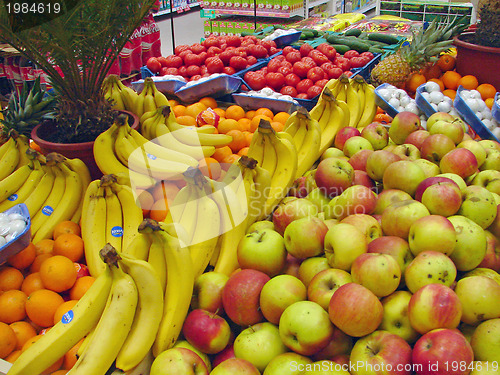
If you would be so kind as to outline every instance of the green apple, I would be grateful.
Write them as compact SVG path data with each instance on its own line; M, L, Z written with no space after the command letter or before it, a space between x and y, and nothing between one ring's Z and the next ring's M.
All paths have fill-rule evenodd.
M500 375L500 366L498 362L480 361L474 361L472 364L472 369L469 375Z
M328 231L325 237L325 255L331 268L338 268L349 272L352 264L359 255L367 252L367 244L366 236L361 231L351 224L339 223L328 230ZM350 241L345 241L347 237Z
M370 178L376 181L382 181L383 176L384 172L388 165L392 164L394 162L401 160L401 157L387 150L377 150L370 154L366 162L366 171Z
M397 335L404 339L407 342L411 344L416 341L419 335L417 331L412 326L408 317L408 305L412 295L409 291L403 290L399 290L382 299L382 303L384 312L382 321L379 327L381 329Z
M331 268L328 262L328 259L324 256L319 257L314 257L308 258L302 261L299 267L298 273L298 277L306 287L307 287L314 276L321 271L327 269Z
M408 264L415 258L410 250L409 245L407 241L399 237L393 236L383 236L373 240L373 241L368 244L368 253L379 253L391 255L397 262L400 268L403 274Z
M321 160L331 157L338 157L345 156L342 150L338 148L334 147L330 147L325 150L321 156L320 159Z
M267 229L271 229L274 230L274 224L272 221L266 220L263 220L255 222L253 224L249 226L246 232L246 233L250 233L257 230Z
M392 141L397 144L403 144L408 135L413 132L419 129L421 124L419 116L411 112L404 111L399 113L394 117L389 130L389 136Z
M330 201L328 210L329 218L333 218L341 220L347 216L354 214L372 214L376 206L377 196L371 189L363 185L353 185L344 190L341 194Z
M389 138L388 130L382 124L377 122L373 122L361 130L361 136L368 140L373 146L374 150L378 150L382 149L387 146Z
M454 250L457 237L453 224L445 217L438 215L431 215L427 216L424 216L413 223L410 228L408 240L409 246L411 251L414 256L418 255L420 252L428 250L441 252L449 256Z
M481 165L480 169L481 171L486 170L495 170L500 171L500 151L490 148L485 148L486 154L486 158L483 164Z
M486 158L486 152L484 148L479 142L472 140L465 140L458 144L456 148L465 148L472 152L476 157L478 164L479 168L483 164Z
M477 142L486 150L491 149L498 151L500 151L500 143L497 142L492 140L481 140Z
M462 193L463 200L460 208L457 214L467 217L476 223L484 229L492 224L497 214L497 206L494 198L490 191L489 191L484 187L476 185L466 187Z
M472 335L471 341L471 345L474 352L474 359L482 361L490 361L492 362L497 361L497 365L500 357L500 317L495 319L490 319L479 324Z
M351 274L353 282L360 284L366 287L378 297L384 297L389 295L395 291L398 287L401 279L401 270L396 260L391 256L387 254L369 253L365 253L358 256L354 261L351 268Z
M391 164L385 169L383 177L383 183L384 189L399 189L408 193L409 195L414 196L415 193L418 186L426 177L424 172L420 166L409 160L401 160Z
M284 244L287 252L298 259L305 259L323 254L324 250L324 241L328 228L320 218L312 216L308 216L291 222L286 228L284 234Z
M319 212L323 212L326 207L328 207L330 200L323 192L321 188L314 188L306 197L306 199L310 200L313 204L315 204Z
M353 225L365 234L368 244L373 241L373 240L382 236L382 230L381 225L376 218L367 214L354 214L348 216L341 220L341 223L347 223Z
M315 275L310 282L307 289L307 299L317 303L326 310L328 310L329 302L333 294L340 286L353 281L351 275L346 271L339 269L330 268L322 271Z
M205 353L197 349L186 340L177 340L173 347L179 347L188 349L194 352L202 359L206 366L209 373L212 369L212 365L209 356Z
M427 130L430 131L435 123L439 121L452 122L456 119L450 114L445 112L435 112L427 119L426 126Z
M454 181L459 187L462 192L467 186L463 178L458 175L454 173L442 173L440 174L439 174L435 177L445 177L450 179Z
M379 193L374 213L375 214L381 215L385 209L393 203L402 201L407 200L412 200L413 198L407 193L401 190L397 189L385 189Z
M486 236L483 229L480 226L470 219L464 216L459 215L449 216L448 218L454 227L457 235L457 239L454 250L450 257L459 271L469 271L477 267L485 257L487 246Z
M431 177L437 176L440 172L440 170L438 166L430 161L426 159L418 159L413 161L423 170L423 171L426 177L426 178Z
M419 149L414 145L412 144L405 144L407 143L396 146L392 152L396 155L401 156L399 157L403 160L410 160L414 161L418 159L421 157Z
M411 226L414 222L423 217L430 215L428 209L420 202L413 200L407 200L405 201L397 202L390 205L383 211L381 221L382 225L382 229L385 235L402 237L404 239L408 239Z
M472 181L471 185L477 185L481 186L485 188L489 191L493 193L500 194L500 171L492 170L485 170L479 172Z
M456 266L450 258L441 252L429 251L423 251L417 255L411 263L407 267L405 271L405 282L410 292L414 293L419 289L425 285L435 283L440 283L449 287L452 285L456 278L457 272Z
M193 289L193 293L191 301L191 309L203 309L215 313L223 313L222 298L222 291L229 277L225 274L213 271L209 271L202 274L196 278Z
M500 286L500 274L497 272L491 269L487 268L478 267L470 271L463 275L463 278L471 276L484 276L489 278L493 280L499 284Z
M313 362L310 358L293 352L287 352L278 355L272 359L264 370L263 375L302 375L304 366Z
M235 357L245 359L252 363L258 370L262 372L271 360L278 355L286 352L287 350L280 337L278 326L269 322L262 322L245 329L239 333L235 340L233 345L234 349Z
M459 280L455 288L455 292L459 298L462 304L462 321L467 324L476 325L485 320L500 318L500 286L493 280L484 276L471 276Z
M208 370L204 362L194 351L180 347L174 347L166 350L159 354L154 360L151 366L150 373L152 375L167 375L172 373L190 375L209 375Z
M350 158L351 157L356 153L361 150L372 150L373 152L373 147L371 143L366 139L360 136L354 136L346 140L343 149L344 155Z
M456 122L449 122L442 120L435 122L429 131L430 135L437 134L443 134L448 136L456 145L460 143L463 139L464 131L462 125Z

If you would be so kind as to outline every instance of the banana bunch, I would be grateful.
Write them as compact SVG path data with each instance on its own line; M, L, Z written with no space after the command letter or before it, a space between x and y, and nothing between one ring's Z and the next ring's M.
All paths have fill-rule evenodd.
M7 139L0 147L0 181L4 179L20 168L30 163L30 160L27 154L27 150L29 149L29 138L22 134L20 134L15 130L8 131Z
M325 150L331 146L338 131L343 128L351 125L350 120L350 108L344 100L336 99L329 88L325 86L319 98L317 103L310 112L310 117L318 122L321 130L321 140L319 150L319 155L321 155Z
M169 106L168 100L166 96L158 90L154 82L151 77L147 77L144 81L143 89L137 97L134 108L131 111L137 115L141 119L144 113L153 111L162 106Z
M99 253L105 244L109 243L120 253L132 244L138 234L137 229L143 218L142 210L136 203L136 198L131 187L118 182L118 178L113 175L104 175L101 179L90 182L82 200L82 206L81 228L87 265L92 276L97 277L105 270L105 264L101 261Z
M295 178L298 164L297 163L298 159L297 154L292 136L286 132L275 132L267 120L262 119L259 124L257 131L255 132L248 150L248 156L256 160L261 167L269 172L271 179L270 187L267 189L266 200L263 210L264 216L268 216L281 199L285 197Z
M133 113L136 108L137 104L138 94L134 90L129 87L125 86L121 81L118 76L114 75L108 75L103 82L103 86L105 98L113 104L113 108L117 110L126 110Z
M321 142L321 129L317 120L312 119L306 109L301 106L298 111L294 112L288 119L285 125L284 131L292 136L297 153L298 163L295 179L302 176L305 172L311 168L320 155L319 153Z
M39 375L83 338L85 338L78 353L79 357L76 363L67 373L74 375L105 375L115 361L116 367L131 374L138 373L137 369L152 361L151 351L163 314L163 292L158 277L149 263L132 257L126 254L119 254L110 244L106 244L100 252L101 261L104 265L104 270L85 294L70 311L37 342L24 351L9 371L9 374L23 375L28 374Z

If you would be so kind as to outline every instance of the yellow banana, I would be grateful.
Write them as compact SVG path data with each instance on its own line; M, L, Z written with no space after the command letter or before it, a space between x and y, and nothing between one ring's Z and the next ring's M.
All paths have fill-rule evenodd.
M266 169L272 176L275 171L277 163L277 156L276 151L272 142L271 142L267 133L264 133L264 128L259 127L258 131L263 133L264 143L264 150L263 159L261 163L262 168Z
M151 79L147 80L147 78L144 83L144 89L147 90L146 94L144 98L144 105L143 110L144 114L146 112L153 111L157 108L156 105L152 90L152 85L154 85L154 83Z
M15 140L11 138L13 137L8 137L8 138L4 143L0 145L0 160L7 152L7 151L11 146L14 141Z
M19 190L28 179L34 169L31 165L24 165L16 170L11 174L2 180L0 182L0 213L6 210L2 209L2 205L8 198L10 200L6 202L17 201L17 196L14 198L9 198Z
M30 149L29 142L30 142L29 138L22 134L17 136L16 141L17 147L19 151L19 161L16 167L16 169L17 169L25 165L26 165L30 164L31 160L28 156L26 152Z
M147 93L146 86L144 86L142 91L138 95L135 101L135 106L133 111L131 111L139 117L140 119L142 115L143 115L145 111L144 108L144 104L145 98Z
M141 233L150 238L151 244L149 250L147 262L152 266L160 282L163 292L165 292L167 281L167 266L164 251L164 244L161 238L154 234L149 233L142 231ZM141 231L141 225L138 230Z
M155 105L157 108L163 106L169 106L168 98L163 93L159 91L154 82L153 82L151 88L152 86L152 93L154 98L155 104Z
M264 138L262 133L258 131L258 128L257 131L255 131L250 144L248 151L247 156L252 158L255 159L262 167L262 165L264 158L265 138Z
M39 179L39 183L33 183L33 186L26 186L26 198L24 201L32 218L34 217L36 213L40 210L43 204L49 195L52 189L56 177L54 171L51 167L48 167L40 180Z
M2 180L12 173L16 168L19 162L20 158L20 154L15 139L11 136L6 143L2 147L7 146L4 154L0 160L0 180Z
M322 135L319 123L311 118L307 113L298 115L305 117L301 121L302 128L307 129L301 140L297 139L295 145L297 153L297 169L294 180L300 177L315 164L314 163L320 155L319 153Z
M118 79L117 84L120 90L120 94L126 110L129 111L133 112L138 94L132 89L131 88L126 86Z
M375 100L376 96L374 86L366 83L363 87L364 96L365 100L364 103L363 112L357 126L361 128L365 127L371 123L376 115L377 107Z
M179 124L170 116L166 118L166 124L170 131L177 140L182 143L187 145L194 146L223 146L227 145L232 142L232 137L228 135L224 134L212 134L200 132L196 130L197 128L190 127Z
M70 219L72 222L79 223L80 221L83 208L83 197L88 186L92 180L88 169L85 163L81 159L76 158L72 159L66 159L65 164L73 171L79 175L81 182L81 189L82 199L80 199L80 203L77 209Z
M148 259L150 248L152 243L151 238L141 233L137 233L137 234L132 241L127 247L123 249L122 254L125 254L136 259L147 261Z
M346 94L346 100L344 100L349 107L350 121L349 120L350 126L357 127L359 120L361 116L361 109L364 108L360 106L360 99L358 94L351 85L349 80L346 76L345 80Z
M117 110L124 110L126 109L124 104L123 99L120 93L118 86L114 85L111 89L111 98L113 102L113 108Z
M123 224L123 219L122 208L119 200L117 196L113 191L110 186L104 186L105 191L106 211L106 243L111 244L120 254L122 250ZM102 180L101 181L101 185L103 185Z
M229 231L226 232L221 235L219 255L216 263L214 269L215 272L219 272L229 276L239 267L237 256L237 251L238 243L245 234L247 226L247 220L244 221Z
M144 112L143 114L140 118L140 123L141 125L145 123L146 121L151 119L155 117L159 111L156 109L152 111Z
M34 166L30 173L28 177L19 189L18 189L9 196L4 201L0 203L0 213L12 207L20 202L25 202L41 181L45 174L45 171L42 169L38 160L33 160ZM9 177L1 181L6 181Z
M348 105L344 102L333 99L330 104L332 109L331 108L330 119L328 125L321 133L321 142L319 152L320 156L327 148L329 148L332 144L338 131L344 127L349 125L349 109Z

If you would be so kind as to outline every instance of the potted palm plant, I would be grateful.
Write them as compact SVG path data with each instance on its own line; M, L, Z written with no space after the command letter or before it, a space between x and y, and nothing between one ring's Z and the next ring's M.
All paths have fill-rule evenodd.
M43 150L58 152L68 157L92 158L92 144L96 137L111 125L116 115L111 104L104 96L103 82L112 65L136 28L138 27L156 0L81 0L79 1L60 1L57 8L51 1L52 7L46 5L25 13L16 13L6 5L0 7L0 42L7 43L18 50L20 54L43 70L46 74L53 89L55 107L51 117L33 129L32 136Z
M500 0L484 0L479 2L478 11L479 21L475 30L464 32L454 38L454 44L457 48L457 55L456 68L457 72L463 75L470 74L474 75L482 82L487 82L495 86L497 90L500 90L500 71L499 67L500 55Z

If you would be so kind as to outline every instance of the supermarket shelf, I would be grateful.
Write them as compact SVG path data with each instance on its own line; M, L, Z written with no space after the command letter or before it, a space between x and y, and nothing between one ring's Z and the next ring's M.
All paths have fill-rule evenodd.
M324 4L328 3L332 0L312 0L314 1L309 1L307 7L308 5L308 9Z
M202 4L202 2L196 2L192 3L186 4L182 6L178 6L173 8L174 13L181 13L185 11L187 11ZM156 17L172 13L170 9L162 9L164 10L160 10L153 15L156 16Z
M353 10L357 13L365 13L371 10L376 8L376 2L372 2L368 4L361 8Z
M283 12L260 10L258 9L256 13L257 17L265 17L284 18L288 18L296 16L304 17L304 12L303 8L300 8L291 12ZM241 9L236 10L228 9L212 9L204 8L205 14L226 15L254 16L254 9L245 10Z

